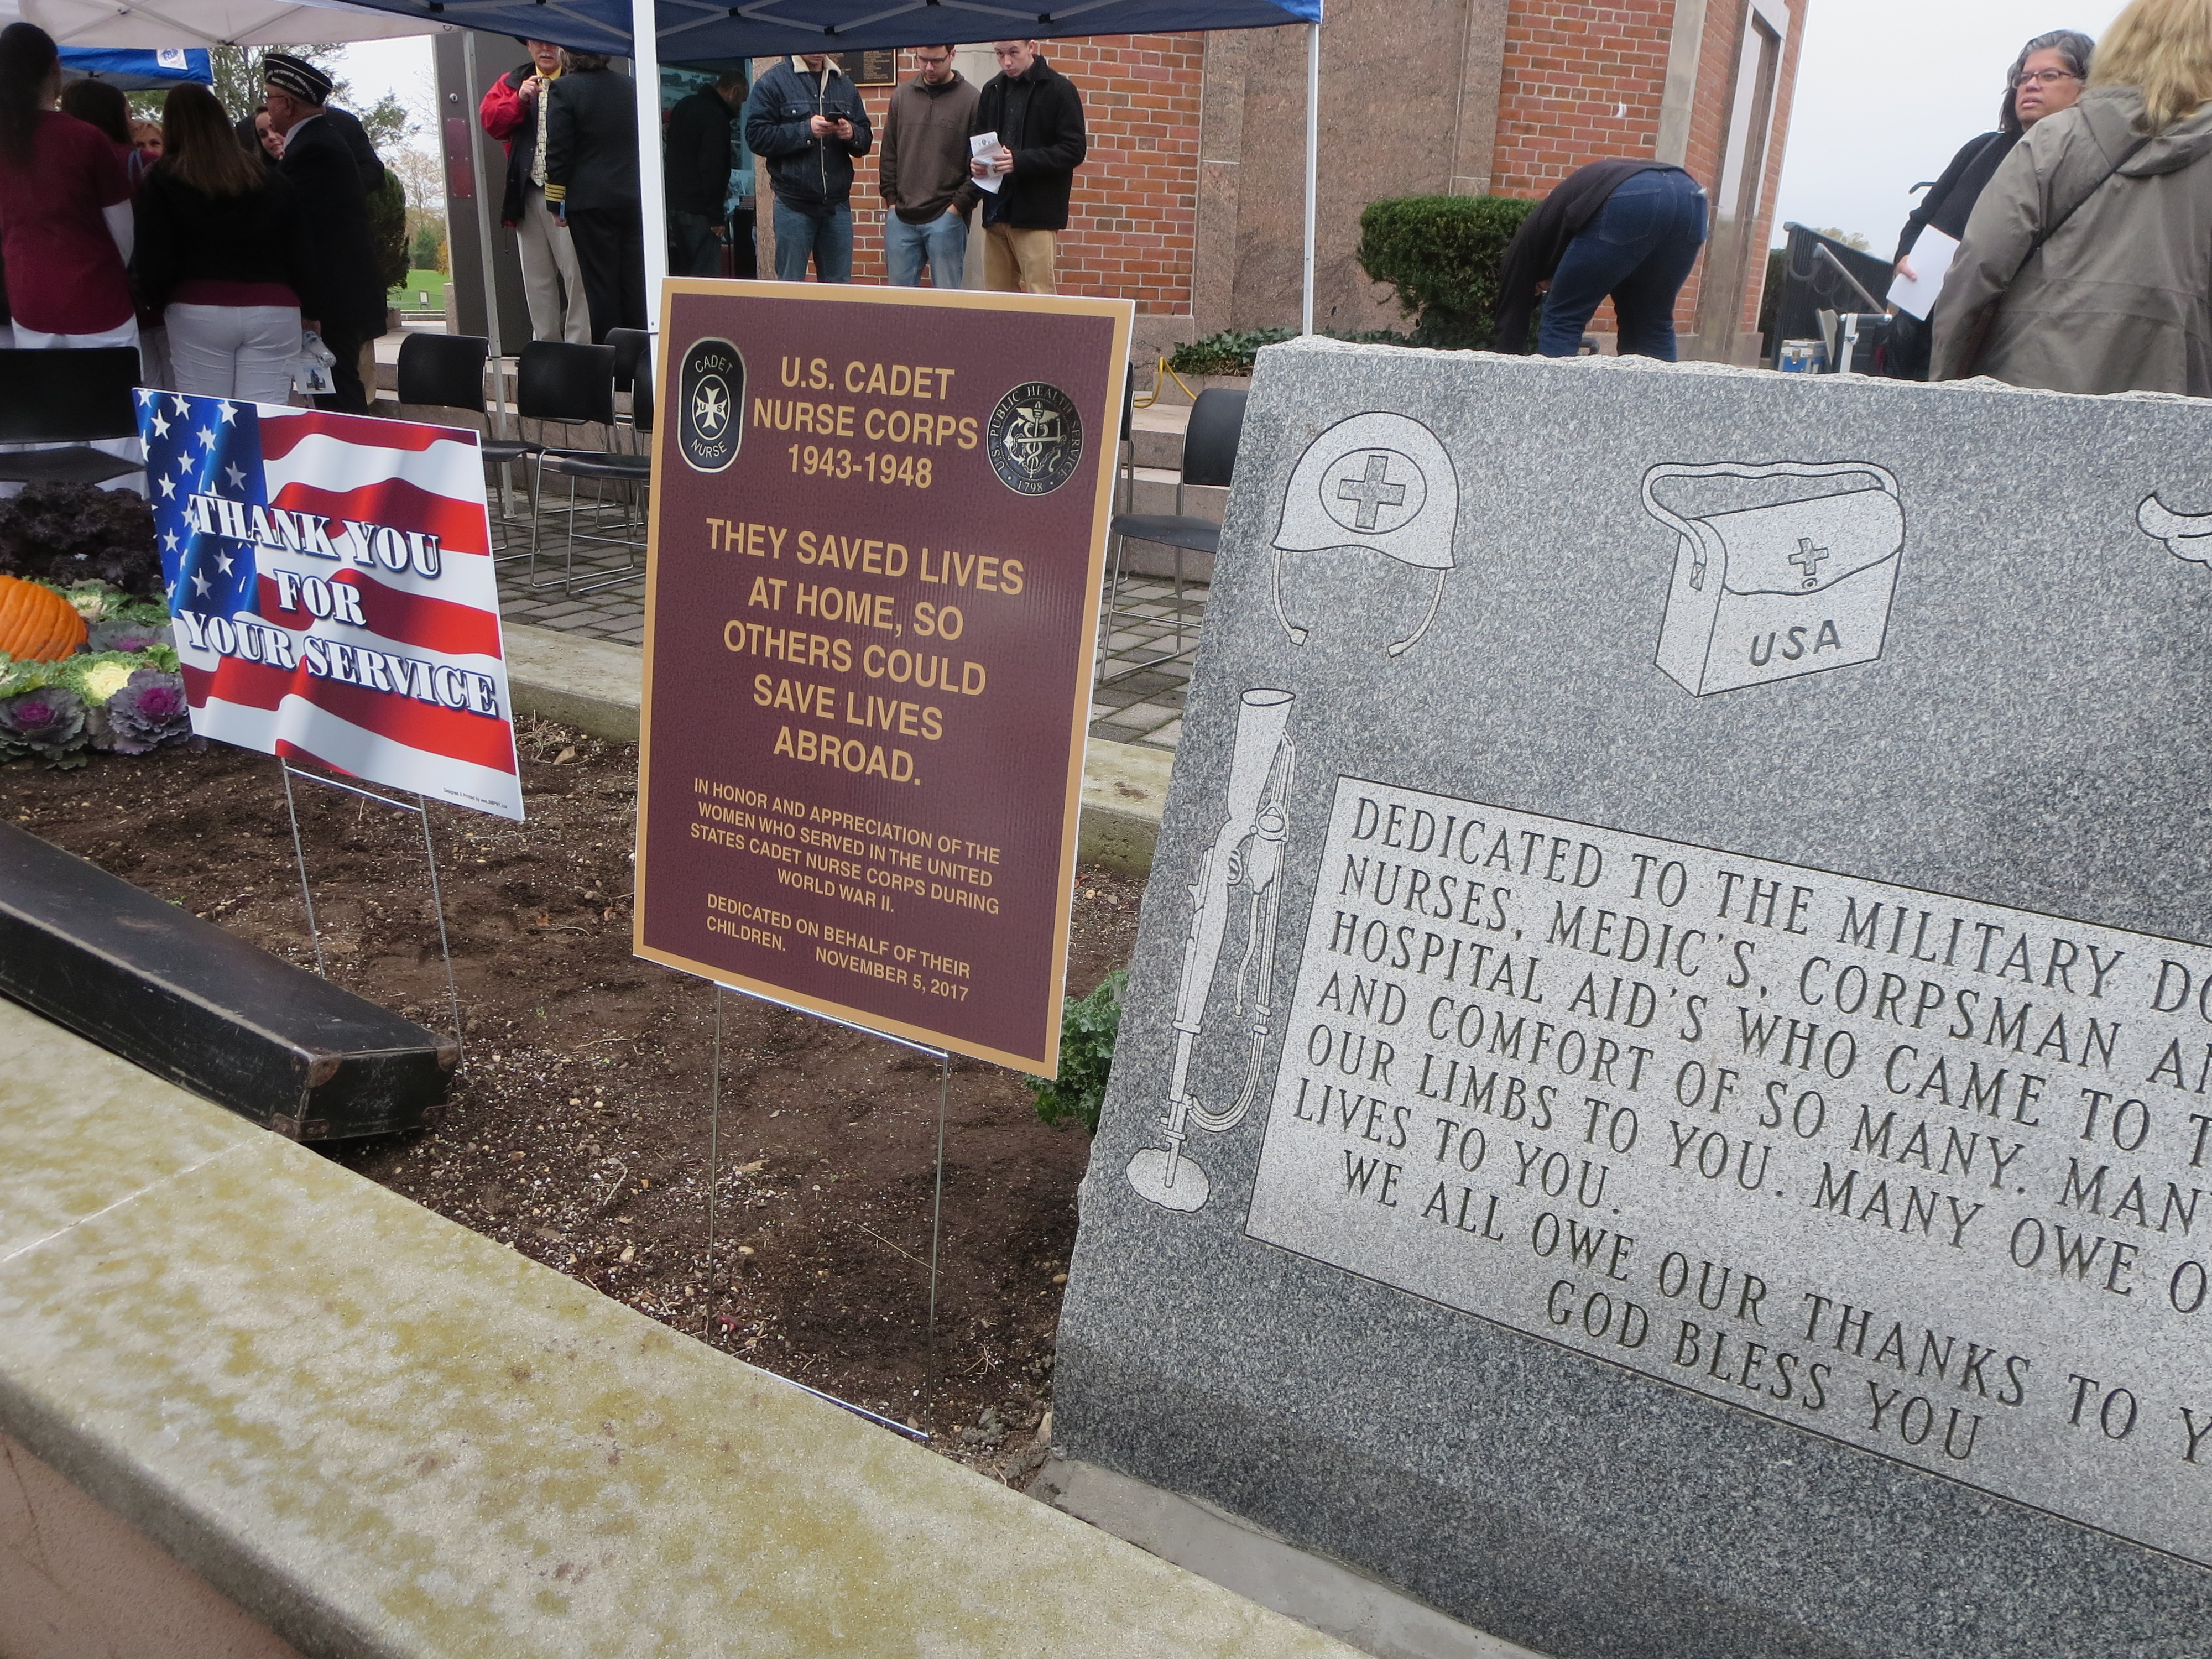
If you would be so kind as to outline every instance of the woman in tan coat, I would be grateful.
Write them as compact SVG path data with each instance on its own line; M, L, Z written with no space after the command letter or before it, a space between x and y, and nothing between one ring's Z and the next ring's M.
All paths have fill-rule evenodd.
M2143 390L2212 396L2212 0L2133 0L2098 46L2089 87L2076 106L2039 121L2005 159L1975 207L1934 314L1932 380L1984 374L2018 386L2091 393Z

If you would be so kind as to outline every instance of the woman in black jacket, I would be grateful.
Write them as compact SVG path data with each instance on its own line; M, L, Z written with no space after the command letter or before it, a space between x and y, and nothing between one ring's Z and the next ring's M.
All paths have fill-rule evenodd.
M1911 280L1917 276L1910 257L1923 230L1930 227L1955 241L1962 238L1975 204L2000 164L2027 129L2044 117L2075 105L2087 77L2094 43L2087 35L2069 29L2039 34L2025 44L2008 72L1998 130L1976 137L1961 148L1906 221L1894 259L1899 275ZM1930 332L1924 320L1901 312L1893 318L1884 350L1883 371L1893 378L1923 380L1929 373Z
M169 92L163 110L164 158L151 169L136 200L133 275L142 304L166 318L175 389L185 392L270 403L287 402L292 389L292 363L301 349L302 308L319 315L321 297L311 290L313 260L306 221L292 184L242 149L220 103L204 86L186 83Z

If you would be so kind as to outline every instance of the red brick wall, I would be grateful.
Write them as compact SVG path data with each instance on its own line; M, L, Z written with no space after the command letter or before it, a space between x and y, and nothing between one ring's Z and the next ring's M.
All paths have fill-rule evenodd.
M1674 0L1511 0L1490 185L1493 194L1539 198L1569 173L1592 161L1607 157L1650 155L1656 143L1664 90Z
M1591 161L1611 156L1650 156L1656 149L1669 50L1674 0L1510 0L1491 188L1495 194L1540 198L1568 173ZM1685 165L1710 193L1718 188L1721 143L1732 99L1738 42L1745 21L1741 0L1717 0L1708 9ZM1753 248L1763 251L1770 242L1808 0L1790 0L1791 24L1778 82ZM1753 252L1741 327L1756 327L1765 266L1763 252ZM1677 302L1677 328L1693 328L1705 267L1700 260ZM1599 332L1615 326L1609 304L1593 320Z
M1088 158L1076 173L1069 227L1060 238L1058 279L1062 293L1133 299L1139 313L1186 315L1190 312L1195 234L1200 112L1205 36L1193 33L1066 40L1045 42L1042 55L1075 83L1083 99L1089 137ZM877 185L877 155L873 153L857 162L853 195L855 281L884 282L882 222L886 211ZM870 116L881 128L891 88L862 89ZM910 52L897 55L902 80L916 72Z

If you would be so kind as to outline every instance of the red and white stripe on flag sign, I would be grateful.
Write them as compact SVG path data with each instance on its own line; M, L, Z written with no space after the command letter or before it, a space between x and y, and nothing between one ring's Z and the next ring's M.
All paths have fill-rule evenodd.
M517 820L523 816L477 435L471 431L143 390L139 410L176 638L197 733L272 753L313 760L363 778Z

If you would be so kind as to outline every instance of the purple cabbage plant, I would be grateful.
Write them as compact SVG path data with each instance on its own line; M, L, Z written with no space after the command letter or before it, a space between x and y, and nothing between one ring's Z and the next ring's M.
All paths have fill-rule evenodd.
M106 701L103 711L107 729L105 746L125 755L141 755L160 745L190 735L189 707L182 674L149 667L134 671L127 683Z
M82 765L88 738L87 707L76 692L60 684L49 684L0 701L0 757L15 758L27 752L63 766Z

